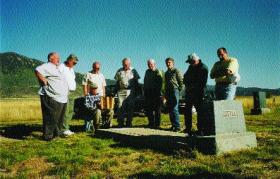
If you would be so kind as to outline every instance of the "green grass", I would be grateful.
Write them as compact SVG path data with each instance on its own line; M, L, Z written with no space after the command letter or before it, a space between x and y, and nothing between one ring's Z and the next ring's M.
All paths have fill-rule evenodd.
M50 142L41 141L40 122L33 122L29 124L21 125L15 128L16 124L14 122L10 124L6 123L1 125L1 134L7 134L7 136L1 137L0 162L0 178L29 178L50 177L73 178L103 178L107 177L120 178L125 178L129 177L136 178L160 178L164 177L169 178L183 177L208 178L262 177L265 178L280 177L280 115L279 110L266 115L255 116L245 115L247 129L256 133L258 143L258 147L250 150L228 153L220 156L204 155L195 150L183 149L175 151L172 153L166 153L149 149L142 149L130 147L124 147L117 142L110 139L101 139L92 137L87 133L78 131L82 128L82 121L77 120L72 122L72 128L79 132L67 138L58 138ZM147 123L147 119L138 117L134 121L134 125L142 126ZM166 128L170 127L168 116L163 114L163 127ZM23 137L20 135L14 135L15 129L23 128L22 133L27 133ZM181 122L183 125L183 118L181 115ZM7 133L8 129L12 130Z

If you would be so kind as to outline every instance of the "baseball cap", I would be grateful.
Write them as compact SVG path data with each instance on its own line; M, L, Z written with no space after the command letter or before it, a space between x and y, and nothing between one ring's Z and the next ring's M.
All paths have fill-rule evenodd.
M188 63L195 60L199 60L201 58L195 53L191 53L193 54L188 55L188 57L186 61L184 62Z

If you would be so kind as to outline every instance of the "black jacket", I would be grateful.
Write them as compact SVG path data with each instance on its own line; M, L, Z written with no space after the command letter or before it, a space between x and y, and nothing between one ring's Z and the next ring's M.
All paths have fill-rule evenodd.
M187 96L192 95L199 96L204 95L204 91L207 83L208 73L208 67L204 64L200 60L198 65L195 66L189 65L188 69L185 73L184 75L183 82L185 85L186 94Z

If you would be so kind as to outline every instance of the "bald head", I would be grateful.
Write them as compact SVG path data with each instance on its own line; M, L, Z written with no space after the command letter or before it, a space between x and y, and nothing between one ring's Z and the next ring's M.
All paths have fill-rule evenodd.
M52 52L48 54L48 62L50 62L56 65L59 65L60 59L59 54L55 52Z

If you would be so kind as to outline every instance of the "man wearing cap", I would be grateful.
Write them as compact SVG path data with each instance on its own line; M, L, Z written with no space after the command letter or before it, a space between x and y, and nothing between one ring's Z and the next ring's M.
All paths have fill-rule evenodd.
M180 92L182 90L183 86L183 79L182 75L180 71L174 67L174 59L170 57L165 60L165 62L167 67L167 71L165 73L165 94L166 102L169 113L170 120L172 125L171 129L175 132L181 131L180 130L179 111L178 107L179 102Z
M106 81L104 76L100 71L101 66L100 62L96 61L92 63L92 70L86 73L84 77L83 78L82 84L83 86L83 91L84 95L87 95L89 91L89 84L93 83L97 85L97 91L100 96L105 96L106 94L105 88L106 86ZM105 109L103 110L102 111L102 124L104 124L100 127L108 128L111 127L111 123L113 118L114 113L113 109Z
M184 75L183 81L185 86L185 100L186 104L184 116L185 118L185 128L186 126L185 132L191 135L192 130L192 107L194 106L197 112L197 126L198 132L200 135L203 129L203 125L201 117L201 106L202 104L207 82L208 72L208 68L195 53L191 53L193 54L188 55L188 60L187 58L186 63L190 63L188 68Z
M61 69L66 79L68 84L69 90L68 102L66 111L65 115L65 119L64 121L62 130L64 135L71 135L75 133L71 131L69 125L69 123L72 118L73 114L74 96L72 92L74 92L76 89L75 73L73 69L76 64L77 64L78 60L77 56L73 54L70 54L67 58L65 62L60 65L60 69Z
M95 83L91 83L91 81L88 85L88 93L85 97L85 106L86 110L85 119L85 131L90 132L94 132L99 128L101 116L100 104L101 98L100 94L98 92L98 85Z
M41 103L42 112L43 120L43 139L50 142L54 137L63 135L62 131L67 103L69 90L67 81L60 68L59 69L60 62L59 64L60 59L59 54L55 52L48 53L48 63L45 63L39 66L35 69L35 74L38 79L39 83L41 87L39 92Z
M131 127L132 126L132 122L134 109L136 94L136 89L138 86L138 80L140 77L138 73L135 69L131 67L131 63L130 58L124 58L122 61L122 65L123 67L119 69L116 73L114 78L116 81L116 87L118 91L117 93L118 97L118 114L117 112L118 127L123 127L125 120L124 122L125 117L127 118L125 126L127 127Z
M161 93L163 81L163 75L162 71L156 68L155 60L150 58L147 62L148 68L145 73L144 82L144 91L145 103L146 111L149 122L148 126L151 128L155 128L156 129L160 128L161 114L161 98L162 94Z
M215 87L215 92L216 100L233 100L235 96L237 83L240 79L240 77L238 73L239 66L238 62L236 58L229 57L226 48L222 47L217 50L217 54L220 60L215 63L211 70L210 75L211 79L215 79L216 84Z

